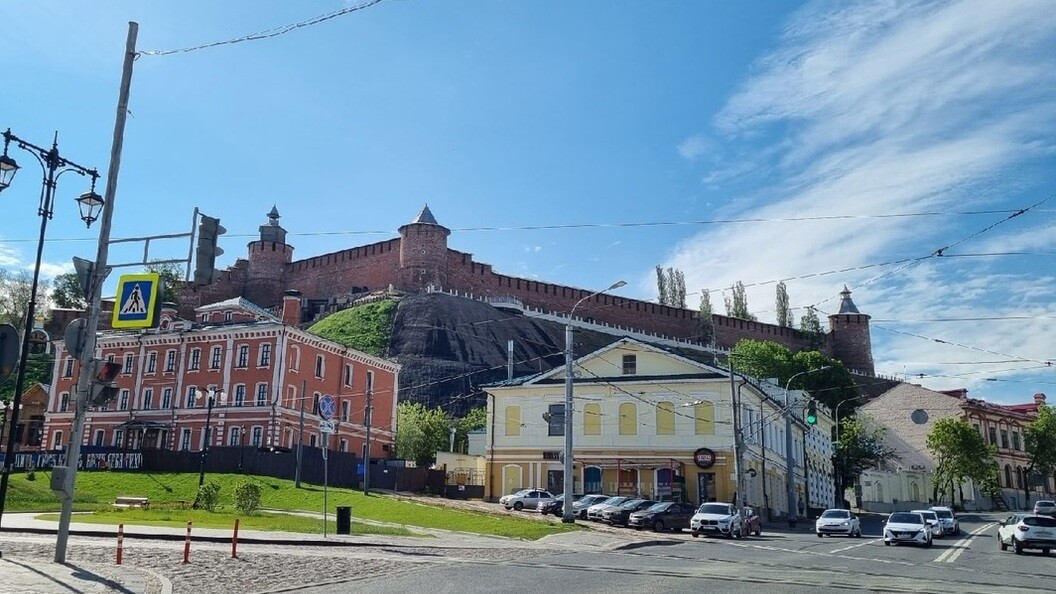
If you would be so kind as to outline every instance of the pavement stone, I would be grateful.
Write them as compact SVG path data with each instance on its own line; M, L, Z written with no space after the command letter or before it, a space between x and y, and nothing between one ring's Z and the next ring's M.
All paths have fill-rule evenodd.
M70 563L60 564L48 559L26 555L8 553L0 559L0 594L68 594L72 592L89 594L118 592L127 593L165 592L161 576L154 576L142 570L114 566L108 567L92 563Z

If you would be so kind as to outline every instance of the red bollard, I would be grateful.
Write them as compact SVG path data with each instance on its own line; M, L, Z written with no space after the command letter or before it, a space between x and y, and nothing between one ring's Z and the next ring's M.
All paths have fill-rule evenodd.
M122 565L123 549L123 524L119 524L117 545L116 556L116 565Z
M191 538L192 522L188 520L187 527L187 531L184 550L184 556L183 563L188 565L190 550Z
M237 558L237 547L238 537L239 519L235 518L234 529L232 543L231 558Z

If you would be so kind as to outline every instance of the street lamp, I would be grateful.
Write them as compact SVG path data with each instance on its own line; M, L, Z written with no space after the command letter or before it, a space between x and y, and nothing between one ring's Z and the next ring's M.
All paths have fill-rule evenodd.
M211 413L218 396L221 406L226 406L227 400L227 393L221 389L209 388L207 389L199 390L196 399L200 400L206 393L208 394L207 409L207 417L204 429L204 443L201 451L200 462L199 487L203 486L204 482L206 461L212 440L211 429Z
M36 158L42 168L43 184L38 210L41 222L29 298L24 323L21 351L10 415L12 428L17 426L26 376L26 370L30 351L31 325L36 313L36 300L47 224L53 215L55 194L58 178L63 174L71 171L91 178L91 188L76 200L81 207L82 218L88 226L97 219L104 203L103 198L95 192L95 185L99 175L96 169L87 168L62 157L57 146L57 131L49 150L19 138L8 129L2 133L4 141L3 153L0 157L0 192L9 187L19 168L18 164L8 153L11 144L28 152ZM3 516L10 473L14 458L15 433L13 429L9 434L0 485L0 523Z
M788 519L790 525L794 525L796 520L796 506L794 485L792 452L793 446L791 412L789 397L790 385L795 378L801 375L821 371L829 368L832 366L824 366L817 369L802 371L792 375L786 383L784 395L785 428L786 488Z
M569 313L565 329L565 339L566 343L565 356L566 375L565 382L565 441L563 467L563 523L574 523L573 504L573 402L573 328L572 321L576 310L583 302L604 292L626 286L626 281L620 280L603 290L592 293L578 300Z
M3 419L0 423L0 447L2 447L2 442L5 428L7 424L7 420L14 405L11 401L4 401L3 406L0 410L3 412ZM15 435L15 428L13 424L12 427L11 434ZM21 403L16 406L20 410L24 407Z
M839 454L839 442L840 438L839 429L839 424L840 420L839 411L840 407L845 403L862 399L867 397L867 395L860 395L842 400L834 407L834 417L835 421L833 445L834 472L836 476L834 485L837 499L835 503L839 507L843 508L845 486L843 482L843 461Z

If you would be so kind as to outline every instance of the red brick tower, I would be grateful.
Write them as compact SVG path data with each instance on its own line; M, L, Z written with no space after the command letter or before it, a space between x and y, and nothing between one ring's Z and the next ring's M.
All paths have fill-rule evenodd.
M447 239L451 231L437 222L426 204L413 221L400 227L399 232L401 236L397 277L398 288L413 291L423 291L428 287L443 288L447 282L447 264L448 250Z
M286 243L286 231L278 223L280 216L275 205L268 214L269 222L259 227L261 239L248 243L248 266L244 297L253 303L265 308L276 306L282 303L285 286L286 266L292 262L293 247Z
M849 370L872 376L875 372L871 349L871 343L869 323L871 316L860 313L851 298L851 291L845 286L841 294L841 300L839 312L829 316L830 333L828 338L832 357L841 360Z

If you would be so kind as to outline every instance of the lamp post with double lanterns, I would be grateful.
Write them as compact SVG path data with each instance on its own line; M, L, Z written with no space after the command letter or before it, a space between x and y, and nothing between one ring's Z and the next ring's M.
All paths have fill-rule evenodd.
M206 462L213 438L211 424L211 413L218 397L221 406L226 406L227 402L227 394L222 389L208 388L209 389L199 390L196 398L200 400L204 395L208 394L207 407L207 416L205 425L203 429L203 445L200 460L199 487L203 486L204 482Z
M24 323L21 350L10 417L11 427L17 426L22 394L25 386L27 364L30 351L31 325L36 313L36 300L47 224L54 214L55 194L59 177L69 171L91 178L90 188L76 199L79 205L82 219L89 227L99 216L104 204L103 198L94 190L99 175L96 169L80 165L60 155L56 132L50 149L39 146L17 136L8 129L2 133L4 144L3 153L0 157L0 192L10 187L15 175L20 168L9 152L11 145L30 153L41 165L43 179L38 211L41 221L31 285ZM0 523L2 520L10 474L14 458L16 431L9 431L0 485Z
M587 300L608 291L616 289L626 285L626 281L620 280L603 290L592 293L578 300L569 313L565 329L565 365L566 369L565 386L564 427L565 441L563 467L563 506L562 523L574 523L575 519L572 506L573 502L573 374L573 328L572 321L576 309Z

